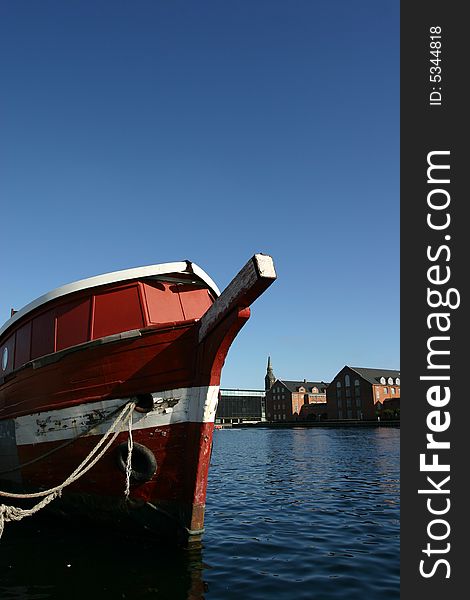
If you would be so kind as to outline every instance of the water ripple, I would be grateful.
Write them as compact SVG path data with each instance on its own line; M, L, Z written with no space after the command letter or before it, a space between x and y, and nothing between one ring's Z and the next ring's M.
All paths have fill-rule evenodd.
M348 430L330 429L244 430L219 430L216 434L209 484L207 508L207 532L204 542L204 559L213 568L204 575L208 585L207 598L269 598L273 592L278 599L305 598L354 599L366 595L388 599L399 597L399 429L360 429Z
M292 600L361 600L365 597L384 600L399 599L399 429L325 429L249 430L220 430L215 433L206 509L206 532L202 546L188 551L173 550L111 537L99 531L44 526L35 518L8 525L0 545L0 598L7 600L80 599L98 597L102 599L228 600L232 598Z

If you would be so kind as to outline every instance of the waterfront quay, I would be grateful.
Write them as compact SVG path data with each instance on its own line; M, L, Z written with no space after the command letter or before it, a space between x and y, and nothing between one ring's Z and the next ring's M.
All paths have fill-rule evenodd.
M278 378L274 374L269 356L264 381L264 390L221 389L215 421L216 427L247 425L276 427L311 426L382 426L386 424L399 423L400 415L400 371L394 369L354 367L346 365L337 373L331 382L320 380L289 380Z
M228 427L237 428L252 428L257 429L264 428L277 429L300 428L328 428L359 427L400 427L400 419L380 420L352 420L336 420L314 421L273 422L264 422L254 423L244 422L220 426L224 428Z

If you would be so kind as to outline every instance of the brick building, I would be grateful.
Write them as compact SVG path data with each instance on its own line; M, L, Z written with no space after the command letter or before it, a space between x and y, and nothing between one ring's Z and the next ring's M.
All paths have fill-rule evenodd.
M328 411L328 419L376 419L387 408L398 414L400 402L400 372L396 370L352 367L345 366L335 377L328 386L326 392Z
M307 408L307 405L314 404L318 405L321 414L327 413L326 402L326 392L327 384L323 382L295 381L291 381L276 379L271 389L266 392L266 421L295 421L303 419L311 420L313 416L317 414L313 408Z
M326 398L326 388L328 384L324 382L295 381L280 380L275 377L271 364L270 356L268 359L267 370L265 378L266 412L266 421L282 421L315 420L327 417Z
M322 421L328 418L326 395L325 397L325 401L319 402L315 402L307 404L304 404L301 408L299 416L299 420L312 421Z

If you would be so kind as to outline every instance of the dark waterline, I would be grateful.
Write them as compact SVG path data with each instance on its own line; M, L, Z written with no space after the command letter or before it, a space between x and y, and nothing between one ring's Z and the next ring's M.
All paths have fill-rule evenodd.
M33 517L20 523L8 524L0 544L0 599L122 598L215 599L235 598L266 599L275 595L277 599L399 599L399 428L322 429L254 430L221 430L215 432L208 491L205 534L202 547L186 551L127 541L108 532L57 527Z

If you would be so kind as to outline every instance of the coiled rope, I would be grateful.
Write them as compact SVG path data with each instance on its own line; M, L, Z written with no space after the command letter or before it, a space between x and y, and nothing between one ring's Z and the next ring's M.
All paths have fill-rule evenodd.
M0 491L0 496L20 499L37 498L42 498L42 500L30 509L24 509L14 506L0 504L0 539L3 533L5 522L14 521L19 521L25 517L33 515L43 508L53 500L61 495L63 489L76 481L94 466L103 456L127 424L129 429L128 452L126 474L126 487L125 491L126 499L128 498L130 489L130 482L132 443L132 437L131 433L133 412L136 402L129 402L124 407L105 434L82 462L63 483L50 489L28 494L11 493Z

